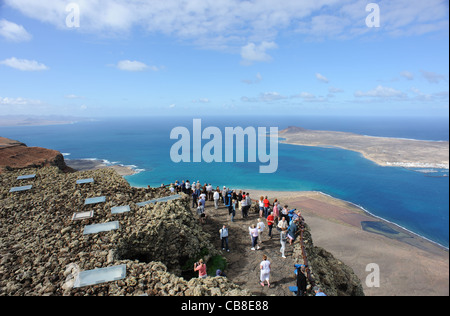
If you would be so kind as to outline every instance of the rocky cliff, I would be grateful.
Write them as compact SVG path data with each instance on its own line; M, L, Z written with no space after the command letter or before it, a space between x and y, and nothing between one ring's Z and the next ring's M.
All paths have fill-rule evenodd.
M336 258L329 252L322 248L314 246L314 245L310 230L306 222L304 224L303 235L305 252L308 260L308 265L311 271L311 277L315 285L321 288L329 296L365 296L361 282L352 269L341 261ZM299 243L297 243L295 251L301 259L301 248Z
M175 296L216 295L250 295L247 291L222 277L209 278L202 280L181 277L185 265L193 266L190 261L202 258L206 260L218 255L210 242L211 236L203 232L189 206L188 196L175 201L139 207L136 203L170 195L169 189L134 189L113 170L107 169L86 172L64 173L55 167L15 171L5 171L0 178L0 295L69 295L73 296L88 295L171 295ZM73 287L76 276L81 271L120 265L125 264L127 268L126 278L118 281L80 288ZM87 225L111 222L119 221L119 229L90 235L83 235L84 229ZM94 211L94 218L73 222L72 215L76 212ZM94 205L84 205L85 198L105 196L107 202ZM33 184L31 191L10 193L9 188L27 184ZM111 214L111 207L129 205L131 212L120 214ZM23 181L17 180L17 175L36 173L36 179ZM77 186L76 179L93 178L96 182Z
M73 171L68 167L66 166L63 155L59 151L36 147L29 147L23 143L13 140L1 137L0 138L0 174L5 170L10 170L32 168L37 168L47 166L55 166L64 171Z
M137 203L171 195L167 188L147 189L133 188L112 169L66 173L64 160L57 151L27 148L23 143L8 140L0 151L8 165L0 177L0 296L47 295L69 295L73 296L94 295L207 296L248 296L251 292L222 277L210 277L205 279L191 278L193 262L201 258L207 261L221 256L212 243L213 238L202 229L190 207L190 197L184 195L179 199L170 202L151 204L141 207ZM361 284L351 269L323 249L314 246L308 226L305 223L303 235L305 247L314 284L320 285L329 296L364 295ZM75 278L82 271L121 265L126 265L126 277L122 280L74 289ZM85 226L119 221L119 229L88 235L83 234ZM73 213L94 211L94 217L78 221L72 220ZM111 214L112 207L130 205L130 212L119 214ZM105 203L85 205L86 198L105 196ZM30 191L10 193L10 188L25 185L33 185ZM35 179L17 180L18 175L36 174ZM77 179L94 178L94 183L76 184ZM302 248L297 244L294 251L296 257L301 258ZM315 295L310 286L308 294ZM34 158L33 153L41 153ZM12 165L15 158L18 163Z

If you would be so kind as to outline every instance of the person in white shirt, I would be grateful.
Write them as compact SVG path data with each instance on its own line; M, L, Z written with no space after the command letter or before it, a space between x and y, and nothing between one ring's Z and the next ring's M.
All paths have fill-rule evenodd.
M255 250L255 248L256 246L256 249L260 249L259 245L258 244L258 238L259 234L258 229L254 223L250 228L249 226L249 232L251 236L252 240L252 246L251 250Z
M260 276L260 283L263 288L265 284L263 283L266 281L269 288L270 288L270 278L271 264L266 255L263 255L263 260L260 264L260 271L261 269Z
M217 210L219 206L218 206L220 198L220 193L217 191L215 191L213 195L214 203L216 211Z
M213 200L213 188L211 184L210 184L206 187L208 200Z
M228 229L225 224L224 226L223 224L223 228L219 230L220 238L221 240L222 250L226 250L227 252L231 251L229 250L228 241Z
M264 222L262 222L261 218L258 218L258 222L256 228L257 226L258 231L258 235L261 236L261 238L258 239L260 239L260 243L262 243L262 234L263 230L264 232L265 226Z

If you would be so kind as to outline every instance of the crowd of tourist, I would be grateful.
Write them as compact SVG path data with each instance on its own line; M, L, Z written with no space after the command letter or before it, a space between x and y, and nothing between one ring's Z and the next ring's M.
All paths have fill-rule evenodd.
M289 209L288 205L281 205L276 198L271 204L268 196L260 196L258 200L252 200L250 193L231 189L225 186L221 188L218 186L214 187L208 183L201 184L200 181L192 182L183 180L182 182L176 181L169 186L170 190L173 194L183 193L192 197L192 208L196 209L196 213L200 224L205 224L207 220L206 207L206 202L210 201L214 203L214 209L217 210L223 205L228 211L229 219L233 223L236 219L236 213L239 212L243 220L249 218L249 211L254 202L259 206L259 216L257 219L257 223L253 224L248 228L251 242L251 250L254 251L261 249L262 237L267 228L267 235L270 240L274 235L274 229L279 232L280 244L280 254L282 258L286 259L286 244L293 245L297 237L297 234L304 220L299 210L293 209ZM263 259L260 264L260 284L264 287L266 283L270 288L270 276L271 264L266 255L263 255ZM306 291L306 279L304 266L295 270L298 291L294 293L299 296L305 295ZM229 235L228 227L225 223L219 231L222 250L230 252L228 239ZM205 278L206 264L200 261L194 265L194 270L199 272L199 277ZM321 289L313 288L317 296L325 296ZM217 275L223 275L223 271L219 271Z

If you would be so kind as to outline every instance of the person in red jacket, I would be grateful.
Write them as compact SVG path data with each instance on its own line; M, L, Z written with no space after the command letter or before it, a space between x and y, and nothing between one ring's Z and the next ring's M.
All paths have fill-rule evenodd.
M264 217L267 218L269 214L267 213L269 213L270 203L267 196L266 195L264 201L263 199L264 209Z
M275 222L275 219L273 215L273 212L271 212L267 218L267 223L269 231L269 233L268 234L270 239L272 239L272 229Z

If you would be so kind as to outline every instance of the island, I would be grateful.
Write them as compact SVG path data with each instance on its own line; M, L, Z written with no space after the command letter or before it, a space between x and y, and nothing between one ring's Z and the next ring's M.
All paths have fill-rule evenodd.
M449 141L427 141L407 139L369 136L346 132L326 131L310 130L299 127L292 126L279 132L279 136L283 138L282 143L305 146L340 148L361 153L366 158L382 166L390 166L412 168L426 168L449 169Z

